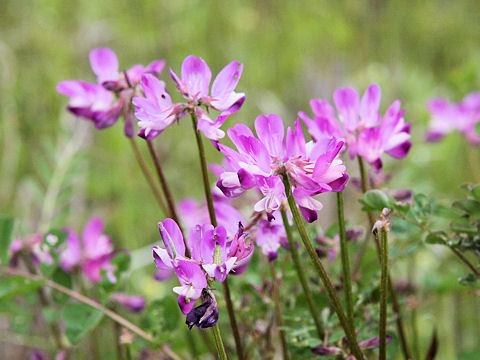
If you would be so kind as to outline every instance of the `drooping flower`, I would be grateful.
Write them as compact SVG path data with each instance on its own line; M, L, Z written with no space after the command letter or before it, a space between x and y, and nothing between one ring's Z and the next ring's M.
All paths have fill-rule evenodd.
M264 196L254 207L255 211L265 211L270 218L274 211L278 210L286 196L281 176L287 175L293 190L293 194L302 213L307 220L311 222L317 219L317 211L323 206L312 196L329 191L342 191L348 179L342 160L337 156L343 145L343 141L330 137L317 142L306 142L298 118L293 130L289 127L285 138L283 121L277 114L257 116L255 126L258 138L254 136L251 130L243 124L236 124L233 128L228 130L228 135L239 151L234 150L226 145L220 144L219 149L225 156L230 168L220 175L217 185L226 196L237 196L247 189L256 186Z
M316 141L321 141L326 137L333 136L338 139L345 139L349 154L352 159L357 155L362 156L379 171L382 165L381 156L386 153L395 158L402 158L406 156L411 146L410 139L410 124L406 123L403 118L404 111L400 109L400 101L396 101L392 104L383 117L379 113L381 90L378 85L372 84L367 89L361 99L354 88L345 88L336 90L333 97L337 112L337 116L334 109L326 100L318 99L311 100L310 104L315 117L311 119L305 112L299 112L299 116L306 124L312 137Z
M111 282L116 282L113 272L113 267L110 262L114 255L113 245L110 238L103 233L104 227L103 219L93 217L87 223L80 239L72 228L64 229L69 233L66 242L66 247L60 258L60 266L66 271L72 271L76 268L80 268L85 276L91 281L95 283L102 280L101 271L105 270L108 277Z
M203 289L202 294L202 304L194 308L187 314L186 319L186 323L190 329L194 326L198 327L202 329L208 328L214 326L218 321L219 316L217 303L213 292L207 289Z
M201 296L202 292L207 286L206 275L219 281L223 282L228 274L237 267L241 269L245 264L245 259L249 253L244 250L246 246L245 236L238 235L231 241L227 241L227 234L225 228L221 226L214 228L211 224L197 225L191 229L189 238L187 242L190 257L186 257L186 249L182 233L174 220L168 218L159 223L159 228L165 248L153 246L153 255L158 269L173 269L176 273L181 286L176 287L172 290L179 295L178 302L183 314L189 313L192 309L196 300Z
M60 82L57 86L57 91L70 98L67 109L75 115L92 121L97 129L107 128L115 124L123 113L125 119L125 134L129 137L134 137L134 127L133 118L129 104L137 86L144 74L158 75L163 69L165 64L164 60L157 60L145 67L138 64L120 73L118 59L115 53L110 48L100 48L91 50L89 57L91 66L97 78L97 83L91 83L79 80L67 80Z
M480 136L476 129L477 125L480 121L480 92L474 92L469 94L459 103L452 103L443 98L434 98L429 101L427 107L431 116L430 127L426 135L426 141L437 141L441 139L447 134L454 131L460 132L469 140L472 145L478 145L480 142Z

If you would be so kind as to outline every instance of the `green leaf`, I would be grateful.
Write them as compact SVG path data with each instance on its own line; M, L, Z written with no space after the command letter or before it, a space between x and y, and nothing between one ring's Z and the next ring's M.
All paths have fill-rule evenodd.
M371 211L376 210L381 211L385 208L392 208L394 204L394 200L389 198L385 193L379 190L369 190L360 201L364 206L362 210Z
M475 286L477 283L478 279L474 274L470 273L464 277L459 279L459 283L466 286Z
M2 264L7 264L9 259L8 260L9 249L13 238L14 218L9 216L3 216L3 214L0 218L0 259Z
M471 190L471 192L474 198L478 201L480 201L480 185L475 185Z
M44 280L34 280L30 279L20 276L11 276L0 281L0 300L11 298L18 295L22 295L35 290L39 287L43 285Z
M436 231L438 232L428 233L425 239L425 242L429 244L446 244L446 243L448 240L447 234L445 232L441 231Z
M68 303L65 307L63 313L63 319L65 323L66 329L65 333L70 342L76 343L82 339L89 331L94 329L100 322L103 316L103 312L84 304L74 303Z
M473 234L479 233L478 232L478 228L467 219L469 218L462 217L452 221L450 225L451 230L458 233Z
M477 201L472 199L462 199L464 200L459 200L454 202L452 205L453 208L456 208L461 210L471 215L479 215L480 213L480 202Z

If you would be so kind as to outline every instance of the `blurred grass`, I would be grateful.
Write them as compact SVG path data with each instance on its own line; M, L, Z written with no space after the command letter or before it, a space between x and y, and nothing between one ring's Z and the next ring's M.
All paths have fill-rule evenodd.
M459 194L458 185L466 181L480 181L478 150L471 150L460 135L451 135L443 143L432 145L422 143L428 120L424 102L433 95L446 95L457 101L467 92L480 88L480 50L478 40L480 36L480 2L471 0L451 1L314 1L210 1L206 0L146 1L109 0L98 2L83 0L70 1L54 0L1 0L0 5L0 61L2 75L1 110L2 150L7 139L15 139L19 157L18 166L2 164L2 172L8 170L17 185L2 196L1 211L18 216L25 213L18 205L28 194L18 185L27 178L45 187L38 175L39 163L51 155L46 149L64 134L61 119L65 117L66 99L54 91L60 80L71 78L94 80L88 61L88 53L93 47L108 46L116 51L124 68L162 58L175 70L179 70L184 57L190 54L204 57L215 75L228 61L237 59L246 65L238 89L247 93L247 101L240 112L227 121L226 128L238 121L251 124L259 113L277 112L288 122L293 122L298 110L309 111L308 102L313 97L331 98L334 89L341 86L354 86L362 90L371 82L379 82L383 91L383 110L396 98L401 99L406 112L406 120L412 123L414 145L407 159L400 161L387 161L387 169L396 172L392 186L404 187L413 185L414 190L427 192L447 200ZM135 249L159 240L155 224L162 216L139 170L119 124L107 130L90 132L91 145L84 150L82 171L77 175L86 181L84 203L69 214L68 224L80 228L92 214L104 216L108 221L107 229L118 246ZM177 201L186 196L202 196L190 121L186 117L180 124L169 129L157 140L167 177ZM219 155L210 147L208 157L211 161L219 161ZM161 76L173 90L166 70ZM56 227L65 224L57 220ZM327 208L322 215L329 216Z

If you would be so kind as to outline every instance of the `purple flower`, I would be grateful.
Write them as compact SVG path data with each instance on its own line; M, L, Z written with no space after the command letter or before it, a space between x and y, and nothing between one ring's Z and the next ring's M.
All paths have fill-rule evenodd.
M175 121L175 116L172 112L172 102L170 96L166 90L164 82L159 80L154 76L147 74L141 79L141 87L145 97L138 96L133 98L132 102L135 107L135 115L138 120L138 125L140 128L139 136L144 138L150 140L156 137Z
M427 107L431 115L430 127L426 135L427 141L437 141L441 139L447 134L453 131L459 131L469 140L472 145L478 145L480 142L480 136L475 129L478 122L480 122L480 92L474 92L469 94L459 103L452 103L443 98L435 98L430 100Z
M175 221L168 218L159 223L159 228L165 248L153 246L153 255L158 269L173 269L176 274L181 285L173 289L179 296L178 303L184 315L192 310L195 302L207 286L206 276L216 279L222 283L228 274L237 267L242 270L248 261L252 251L245 250L248 246L242 233L236 235L231 241L227 241L227 231L222 225L215 228L210 224L196 225L191 229L190 236L187 243L191 258L186 258L186 250L183 237L179 228Z
M221 176L216 185L228 196L237 196L247 189L256 186L264 196L254 207L255 211L265 211L270 218L273 212L279 209L286 196L281 176L287 175L293 188L293 194L305 218L309 221L314 221L317 217L316 212L323 206L312 196L329 191L342 191L348 179L342 160L337 156L343 145L343 141L332 138L325 138L315 143L305 141L298 118L293 131L289 126L285 138L283 120L276 114L257 116L255 126L258 138L254 136L250 129L246 125L238 124L228 131L228 135L235 145L238 152L222 144L218 145L220 150L225 156L229 167Z
M60 82L57 86L57 91L70 98L68 110L77 116L91 120L98 129L103 129L114 125L123 113L125 116L125 134L131 138L134 134L133 119L129 104L135 89L143 75L148 74L157 75L162 71L165 64L164 61L155 61L145 67L138 64L123 72L119 72L119 64L116 54L109 48L92 49L89 55L90 63L93 71L97 77L97 83L90 83L79 80L67 80Z
M140 312L144 309L145 305L145 300L142 296L134 295L129 295L119 292L110 294L110 299L115 302L116 302L124 307L128 310L136 313Z
M334 109L326 100L318 99L311 100L310 104L315 118L311 119L305 112L299 112L299 116L306 124L313 139L318 142L327 137L333 136L338 139L345 139L349 154L352 159L357 155L362 156L379 171L382 165L381 156L386 153L395 158L402 158L406 156L411 146L410 140L410 124L405 123L403 116L404 111L400 109L400 104L398 100L393 103L382 118L379 112L379 107L381 95L381 89L377 84L372 84L367 88L361 100L356 90L352 88L345 88L336 90L333 97L337 112L337 117Z
M49 265L53 263L53 259L49 252L42 247L43 235L44 234L38 233L32 234L23 239L15 238L12 242L9 250L10 254L10 266L16 267L18 263L18 258L21 252L21 251L25 251L31 256L32 262L36 265L43 263Z
M237 93L234 91L242 74L243 69L243 65L236 61L230 63L222 69L215 79L210 90L210 85L212 74L206 62L201 58L190 55L183 60L181 71L181 78L170 68L170 73L172 78L175 82L179 91L188 102L175 105L171 112L179 118L187 111L185 110L194 111L198 119L198 130L202 131L207 138L215 141L225 136L220 127L229 116L237 112L241 107L245 99L245 93ZM213 121L204 110L199 107L202 105L212 108L220 112L220 115Z
M271 262L276 259L278 255L278 250L280 246L285 246L288 242L286 236L285 229L279 212L275 212L272 221L262 220L259 222L256 234L256 241L257 245L261 247L262 253L268 257Z
M95 283L102 280L101 271L105 270L110 281L116 282L113 272L113 266L109 263L114 254L112 241L107 235L103 234L104 226L102 219L93 217L88 222L84 229L81 240L77 235L73 229L67 228L68 236L66 240L66 247L61 256L60 261L61 268L67 271L72 271L77 267L81 268L84 275L91 281Z

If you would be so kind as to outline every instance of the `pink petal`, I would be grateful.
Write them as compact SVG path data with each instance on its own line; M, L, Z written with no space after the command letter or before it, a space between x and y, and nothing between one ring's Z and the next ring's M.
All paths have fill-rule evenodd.
M119 75L118 71L119 67L118 60L116 55L111 49L107 48L101 48L97 49L93 49L89 55L91 66L93 71L97 76L98 81L100 84L106 81L117 80Z

